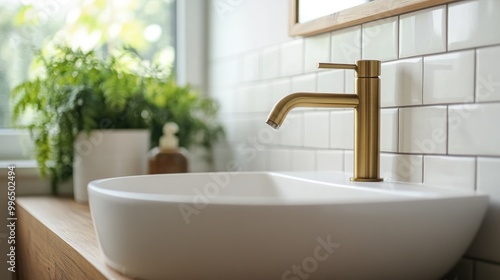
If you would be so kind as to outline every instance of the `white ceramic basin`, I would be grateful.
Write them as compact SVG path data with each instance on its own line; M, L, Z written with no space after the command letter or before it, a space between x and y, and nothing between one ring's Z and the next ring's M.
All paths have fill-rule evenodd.
M469 191L418 185L390 183L354 183L341 173L207 173L200 174L156 175L114 178L95 181L89 184L90 207L100 245L108 264L124 274L141 279L291 279L348 279L406 279L437 279L445 274L464 253L472 240L483 218L488 202L488 196Z

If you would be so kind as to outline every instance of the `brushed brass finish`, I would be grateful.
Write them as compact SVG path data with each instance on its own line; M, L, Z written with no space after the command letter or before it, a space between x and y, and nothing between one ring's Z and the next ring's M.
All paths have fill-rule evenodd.
M268 117L267 123L274 128L279 128L282 124L288 112L294 108L301 107L327 107L350 108L355 108L359 102L358 96L353 94L340 94L318 93L312 93L301 92L288 95L279 100L275 105Z
M278 101L270 113L266 122L268 124L274 128L279 128L290 110L299 107L330 107L351 108L355 108L355 132L354 155L354 175L351 181L371 182L375 182L384 180L379 176L380 170L380 82L379 76L381 71L381 65L380 61L372 60L360 60L353 64L319 63L318 68L335 69L351 69L356 71L355 90L355 94L315 93L300 92L291 94Z
M321 69L344 69L353 70L357 70L357 65L353 64L348 64L330 63L318 63L318 68Z

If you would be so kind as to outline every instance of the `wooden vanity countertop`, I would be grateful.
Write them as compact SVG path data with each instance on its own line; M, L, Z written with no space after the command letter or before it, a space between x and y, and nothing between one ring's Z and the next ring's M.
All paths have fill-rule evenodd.
M16 238L18 261L18 279L109 279L124 280L128 279L105 264L104 257L99 247L91 218L89 206L75 202L72 198L48 197L39 196L35 197L20 197L16 199L17 205L16 209L17 219Z

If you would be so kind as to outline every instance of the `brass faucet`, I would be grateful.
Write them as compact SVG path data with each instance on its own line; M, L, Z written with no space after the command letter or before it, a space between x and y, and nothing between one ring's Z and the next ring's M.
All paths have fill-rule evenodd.
M308 93L304 92L294 93L286 96L277 102L268 117L266 123L276 129L280 127L289 111L297 107L330 107L351 108L355 108L355 134L354 157L354 176L350 179L354 181L371 182L375 182L384 180L379 176L380 148L380 142L379 138L380 128L380 81L379 77L381 70L381 65L380 61L374 60L360 60L353 64L319 63L319 68L332 69L350 69L356 71L355 94L317 93Z

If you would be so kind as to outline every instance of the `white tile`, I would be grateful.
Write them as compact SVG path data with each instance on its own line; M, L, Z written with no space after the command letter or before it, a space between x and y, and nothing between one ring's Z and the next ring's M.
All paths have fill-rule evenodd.
M238 134L238 126L239 124L237 120L233 119L225 119L222 123L225 133L225 139L230 142L236 142L241 140L240 137L241 135Z
M351 70L343 70L345 73L345 93L354 93L355 91L355 72Z
M242 70L241 63L242 65L241 59L235 58L237 59L231 59L221 62L221 63L217 70L217 77L214 78L216 84L227 85L231 85L236 84L241 81Z
M304 147L324 148L328 148L330 143L329 139L330 133L329 129L330 127L330 113L327 111L320 111L316 112L304 112L304 131L305 129L304 138Z
M261 126L262 126L260 130L259 131L259 135L258 135L264 144L269 145L279 145L281 142L281 134L279 130L275 129L268 125L264 122L265 118L264 116L263 118L259 118L256 122L257 123Z
M494 44L500 43L500 34L498 28L500 25L500 1L496 0L475 0L473 1L461 1L457 3L450 4L448 8L448 46L449 50L454 50Z
M279 75L279 66L280 68L279 62L280 64L279 55L280 55L278 47L271 47L264 50L263 49L262 56L262 79L270 79L277 78Z
M366 23L362 27L362 55L363 59L374 59L384 61L396 59L398 58L398 16Z
M274 149L269 151L269 171L290 171L291 169L291 159L290 150L284 149Z
M405 14L400 16L399 35L399 47L400 57L407 57L442 52L446 51L446 6L440 6Z
M476 262L475 279L482 280L495 280L500 279L500 265L478 261Z
M292 158L291 163L292 161L292 170L295 171L314 171L316 168L315 161L316 163L315 155L315 151L311 150L292 150L291 152Z
M269 104L270 90L270 84L268 83L258 83L253 88L253 92L251 93L253 94L248 97L252 99L252 104L253 104L252 108L254 112L269 113L268 102Z
M471 157L428 156L427 156L424 156L424 183L427 184L441 187L445 187L475 190L475 179L476 175L475 168L476 165L475 158Z
M211 86L208 95L214 98L219 102L220 108L220 113L224 113L233 112L235 108L234 104L233 103L233 94L232 90L222 86Z
M225 143L220 144L225 146L223 148L226 150L222 153L224 153L221 158L218 159L216 158L218 169L215 170L219 171L227 171L225 172L240 171L241 169L241 165L236 158L236 149L232 146Z
M355 26L351 27L332 32L331 35L331 47L332 51L331 56L331 61L337 63L355 63L356 61L361 59L361 26Z
M237 90L234 101L235 100L237 105L236 108L236 112L243 113L251 112L252 111L251 107L253 107L253 104L249 104L248 102L252 103L257 101L252 101L250 97L252 94L253 87L242 87Z
M285 146L303 146L304 131L303 126L303 112L293 112L293 111L288 114L279 130L280 130L281 144Z
M305 72L310 72L318 70L318 63L323 62L330 62L330 33L325 33L323 34L305 38L305 63L304 61Z
M267 171L268 169L267 165L268 161L268 151L262 151L256 150L255 153L255 157L247 157L246 160L246 166L247 166L246 170L251 171Z
M382 178L386 181L407 182L418 183L422 183L422 173L423 163L422 156L414 155L406 155L386 154L382 153L380 157L380 174Z
M278 130L275 129L265 123L265 115L260 117L249 118L247 123L242 127L246 132L247 136L246 141L250 145L256 147L261 150L264 146L273 144L278 145L280 142L280 137L281 135Z
M456 52L433 56L424 57L424 87L423 100L424 104L453 103L457 103L470 102L474 100L474 50Z
M247 98L251 89L250 87L242 87L235 90L235 91L233 95L233 103L235 106L235 110L232 112L238 112L242 113L247 112L248 105L246 104Z
M265 83L260 84L256 84L256 85L244 88L240 91L239 106L239 112L268 112L269 84Z
M491 101L500 101L500 73L499 69L500 61L500 46L493 47L477 49L477 63L476 70L477 68L476 81L476 102Z
M450 154L477 155L493 155L500 156L500 130L497 123L500 118L500 104L496 103L490 104L467 104L450 106L448 119L449 133L449 141L448 145Z
M244 149L247 147L239 146L239 147L235 147L232 161L233 161L235 165L237 165L239 170L244 171L249 171L249 159L248 159ZM253 152L255 152L254 157L256 156L256 151Z
M442 106L435 106L431 107L403 108L399 108L399 152L408 153L441 154L446 153L446 144L447 138L446 131L446 107Z
M232 156L231 151L227 146L229 145L226 143L219 143L221 144L217 144L214 148L214 163L213 163L215 171L228 172L227 168L229 167L228 164L232 159Z
M234 143L238 144L247 143L250 136L254 136L251 134L253 133L251 128L250 130L249 128L254 120L253 118L240 118L236 119L234 131L235 131L235 139Z
M325 70L318 73L317 80L317 92L321 92L344 93L344 70Z
M395 109L382 109L380 112L380 150L384 152L398 152L398 109L394 108Z
M244 56L242 61L241 68L243 72L243 81L254 81L259 79L260 77L260 60L259 62L260 57L258 53L253 53L245 56Z
M291 80L289 79L283 79L279 80L276 80L270 84L269 95L269 101L268 108L269 112L280 99L292 93L291 84Z
M489 207L486 214L480 229L468 251L467 255L477 258L496 262L500 264L500 237L500 227L498 226L500 222L500 189L499 185L500 179L500 158L483 158L479 157L477 165L477 189L483 193L487 193L490 197ZM495 278L476 278L479 279L500 279L499 277Z
M316 92L316 74L307 74L305 75L297 76L292 79L292 91L295 92Z
M316 153L316 169L318 170L339 171L343 171L344 169L344 155L343 151L323 150L318 150Z
M281 48L281 55L280 59L281 67L281 76L288 76L303 73L304 51L303 39L299 39L283 44Z
M422 82L423 62L422 58L414 58L412 59L398 60L398 61L383 63L381 71L381 107L398 106L418 105L422 104Z
M344 171L345 173L353 175L354 163L354 155L353 151L344 151Z
M348 109L350 110L337 110L331 112L331 119L330 123L331 127L330 143L330 147L336 149L353 149L354 145L354 110Z

